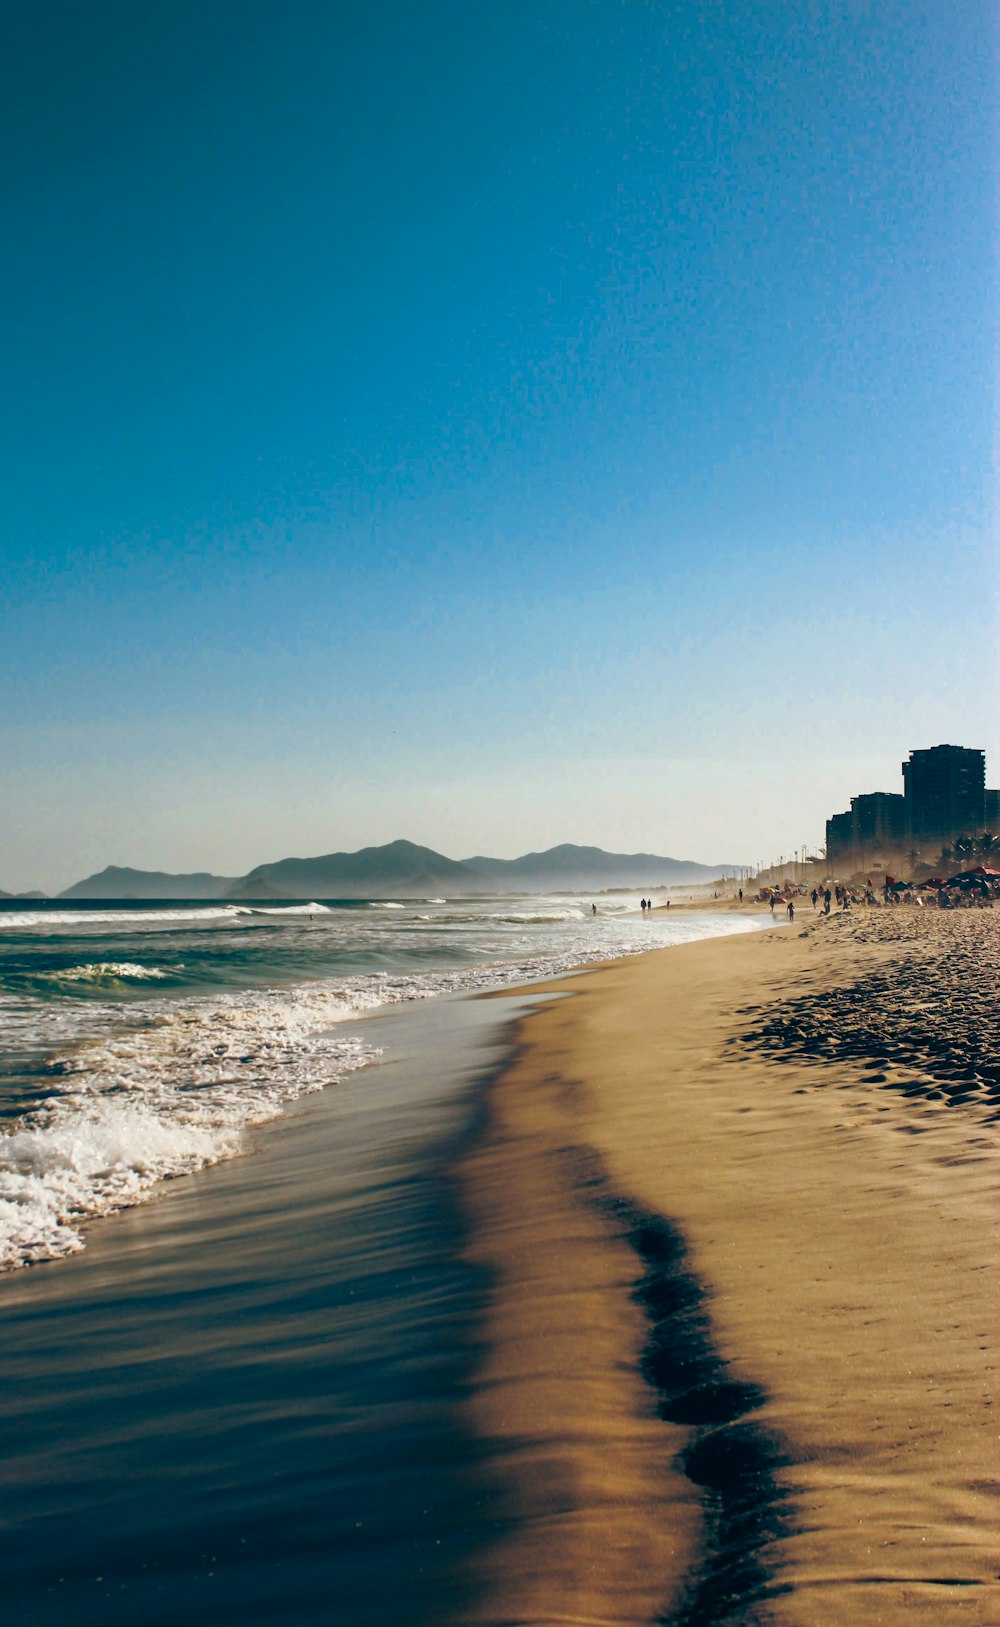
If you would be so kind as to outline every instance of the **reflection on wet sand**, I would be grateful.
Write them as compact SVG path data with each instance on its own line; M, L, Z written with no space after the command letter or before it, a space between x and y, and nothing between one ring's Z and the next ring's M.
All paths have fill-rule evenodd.
M963 981L960 967L995 967L996 917L985 912L885 936L852 920L663 952L562 983L563 997L521 1023L519 1056L494 1085L489 1133L463 1168L476 1258L490 1267L494 1289L472 1413L495 1451L509 1515L490 1568L479 1620L801 1624L993 1622L1000 1613L995 1567L995 1452L990 1409L997 1302L993 1275L996 1171L988 1040L978 1042L988 973ZM953 1019L946 1070L911 1014L918 989L931 1001L938 976ZM875 1027L915 1076L923 1047L927 1089L915 1097L875 1074L867 1037ZM972 1069L972 1094L954 1090L957 1068ZM810 1048L810 1022L826 1025L820 1056ZM795 1043L774 1051L791 1020Z

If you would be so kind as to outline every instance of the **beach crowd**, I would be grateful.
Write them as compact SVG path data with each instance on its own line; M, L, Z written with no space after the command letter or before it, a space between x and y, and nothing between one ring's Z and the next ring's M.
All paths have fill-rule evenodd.
M848 885L830 879L809 889L802 883L786 883L783 887L765 886L758 891L752 902L768 905L773 915L778 905L786 909L793 920L794 899L810 899L813 910L829 915L833 909L843 911L859 906L878 908L902 906L929 907L943 909L972 909L991 908L1000 898L1000 872L980 868L947 879L935 878L919 882L900 880L888 875L880 886L867 877L864 883Z

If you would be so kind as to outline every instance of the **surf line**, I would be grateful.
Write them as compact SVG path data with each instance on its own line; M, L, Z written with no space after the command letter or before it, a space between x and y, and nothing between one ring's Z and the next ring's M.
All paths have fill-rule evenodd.
M640 1359L641 1376L656 1394L659 1417L694 1432L676 1462L698 1492L704 1521L702 1551L676 1601L659 1620L659 1627L736 1627L756 1621L755 1607L764 1599L789 1590L775 1578L774 1545L791 1530L787 1507L789 1492L779 1484L778 1471L791 1460L779 1441L753 1415L766 1400L766 1392L756 1384L735 1379L713 1341L707 1291L691 1267L681 1230L665 1217L612 1190L601 1160L592 1148L571 1149L578 1191L610 1222L636 1255L642 1270L632 1295L644 1314L649 1332Z

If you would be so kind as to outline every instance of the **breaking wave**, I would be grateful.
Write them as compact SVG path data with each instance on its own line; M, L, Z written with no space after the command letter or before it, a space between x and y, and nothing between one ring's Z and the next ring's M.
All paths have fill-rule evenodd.
M162 1009L136 1027L74 1049L49 1064L54 1092L0 1137L0 1269L70 1254L83 1246L82 1228L87 1221L144 1200L162 1180L191 1172L240 1152L245 1129L277 1116L295 1097L324 1088L374 1059L380 1052L359 1038L340 1035L332 1025L378 1000L355 1001L344 995L306 989L290 993L269 991Z
M156 981L165 979L170 975L162 969L129 962L98 962L35 974L39 981L49 981L55 983L90 983L107 986L115 986L132 982Z

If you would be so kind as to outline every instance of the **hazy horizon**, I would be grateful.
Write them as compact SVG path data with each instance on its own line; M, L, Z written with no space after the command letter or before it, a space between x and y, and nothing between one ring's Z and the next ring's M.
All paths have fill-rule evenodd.
M908 751L945 742L985 749L988 784L1000 784L995 487L996 10L984 4L727 10L666 4L428 5L177 4L159 12L112 0L9 10L3 74L5 451L0 749L8 766L0 820L0 888L56 892L105 866L241 875L258 863L409 839L443 853L513 857L565 842L747 865L822 843L824 819L867 790L897 790Z
M202 866L193 869L172 871L162 866L135 866L115 859L57 888L37 888L55 897L70 887L110 869L160 875L212 876L215 880L237 883L254 870L276 865L288 859L311 862L337 857L352 856L367 849L378 852L394 844L391 840L388 844L365 844L359 849L331 849L315 854L287 854L260 861L242 871L227 869L212 870ZM516 860L539 856L566 846L578 847L583 850L594 849L597 843L555 844L552 849L531 850L511 855L486 854L482 849L472 854L446 853L427 844L413 844L418 847L427 848L437 856L448 861L471 865L478 859L493 862L499 859ZM740 866L741 861L722 860L712 861L693 860L681 855L658 854L643 849L627 853L601 848L601 852L615 859L642 857L713 870L721 870ZM0 878L0 892L14 893L13 889L4 888ZM410 838L400 837L394 841L408 843ZM558 880L554 872L547 880ZM605 877L603 885L612 885Z

